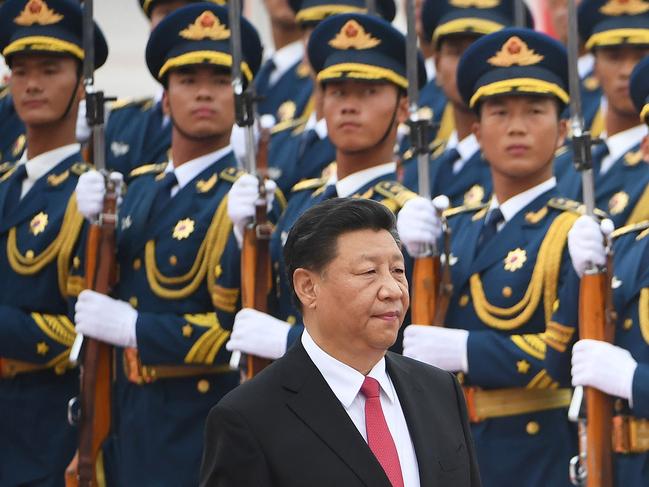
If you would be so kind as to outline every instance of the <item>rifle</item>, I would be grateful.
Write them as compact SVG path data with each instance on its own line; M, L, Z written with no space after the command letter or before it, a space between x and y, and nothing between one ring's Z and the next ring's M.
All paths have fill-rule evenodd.
M613 487L612 466L612 401L609 395L588 386L585 390L577 387L570 406L569 415L570 419L578 422L579 438L579 455L570 460L570 478L574 485L590 487ZM577 12L575 0L568 0L568 46L571 125L575 167L582 174L583 197L587 215L594 216L595 204L595 192L591 149L594 142L588 130L584 130L584 122L581 109L580 85L577 67L578 53ZM579 334L582 339L592 339L611 342L614 331L614 313L612 309L611 281L608 265L603 268L592 265L585 272L581 280L579 299ZM581 401L585 401L585 416L579 413L583 405ZM608 242L609 264L611 258L610 241L607 237Z
M376 0L366 0L366 4L367 14L372 16L376 16L378 15L376 5Z
M255 205L255 217L245 228L241 256L241 292L242 306L255 309L267 313L267 300L272 280L271 275L270 240L273 228L268 220L267 209L265 179L268 173L267 155L270 136L270 127L261 126L259 146L255 159L254 127L255 119L255 105L256 99L252 82L244 89L243 77L241 69L242 52L241 41L241 0L231 0L228 4L231 35L230 40L232 59L232 84L234 92L236 124L245 129L246 150L242 166L246 172L257 176L259 192ZM241 371L243 381L253 377L269 364L270 360L254 356L247 355L245 369ZM231 366L239 369L240 353L232 352Z
M418 54L414 0L406 0L407 32L406 57L408 84L409 116L408 125L410 129L410 137L412 149L417 158L419 195L427 200L431 200L431 192L429 174L429 158L430 152L428 140L429 131L432 127L432 120L421 116L418 107L419 92L418 81ZM413 323L430 325L443 323L448 301L448 291L452 289L450 282L450 271L444 273L445 277L444 285L440 287L441 263L438 248L434 245L424 250L423 255L415 259L412 282L412 303L411 310ZM437 211L440 216L442 212L448 205L448 197L439 197L435 199ZM444 219L443 224L445 231L445 248L450 244L450 233ZM440 300L447 302L445 307L440 308L438 304ZM448 254L444 265L448 268Z
M96 340L77 335L70 354L70 361L75 364L80 361L80 396L70 400L68 407L68 421L79 428L79 447L65 474L66 487L97 487L96 464L103 443L109 434L111 422L111 385L113 352L111 346ZM94 37L93 0L85 0L83 7L83 44L85 53L83 71L88 125L92 130L93 161L96 168L102 172L106 181L106 190L103 209L97 220L90 225L86 250L86 284L88 288L104 294L109 294L116 280L115 249L115 233L118 187L111 181L105 168L104 124L104 95L102 91L96 91L94 85Z

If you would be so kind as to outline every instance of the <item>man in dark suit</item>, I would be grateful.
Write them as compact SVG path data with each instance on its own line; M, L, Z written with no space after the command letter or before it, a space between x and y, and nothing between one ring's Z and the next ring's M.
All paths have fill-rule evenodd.
M298 219L288 235L284 250L291 291L304 316L305 330L301 339L288 353L250 381L228 394L211 411L207 422L201 479L202 487L251 486L311 487L480 486L463 395L454 375L386 351L394 342L409 304L408 288L393 213L382 204L366 199L330 199L311 208Z

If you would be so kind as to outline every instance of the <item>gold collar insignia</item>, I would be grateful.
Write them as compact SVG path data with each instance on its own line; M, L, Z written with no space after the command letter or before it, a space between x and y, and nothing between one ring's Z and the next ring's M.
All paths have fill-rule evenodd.
M18 16L14 20L15 24L23 26L31 26L35 24L44 25L49 25L54 24L62 20L64 16L49 8L44 0L30 0Z
M512 36L506 41L498 52L492 57L488 59L489 64L499 67L509 67L513 65L523 66L527 66L536 64L543 60L544 56L537 53L532 49L530 49L524 41L517 36Z
M649 3L642 0L610 0L600 8L600 12L608 16L633 15L639 15L649 11Z
M230 31L226 26L222 24L217 16L212 12L208 10L199 15L193 23L189 24L186 28L179 32L179 35L184 38L190 40L202 40L207 38L215 41L227 39L230 37Z
M343 50L350 49L354 49L361 50L374 48L380 44L381 40L373 37L355 20L350 20L343 25L343 26L336 36L329 42L329 45L334 48Z

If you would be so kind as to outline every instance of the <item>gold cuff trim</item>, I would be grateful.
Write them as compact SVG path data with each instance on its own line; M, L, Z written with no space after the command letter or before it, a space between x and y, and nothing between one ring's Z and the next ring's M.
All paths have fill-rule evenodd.
M525 353L539 360L545 360L546 345L540 337L532 334L527 335L515 335L510 337L514 344Z
M558 383L553 380L547 372L546 370L541 370L528 384L526 387L528 389L558 389Z
M44 334L54 341L67 347L71 346L76 338L76 334L74 326L68 318L64 315L54 315L35 313L31 313L31 317Z
M297 23L313 22L317 22L322 20L331 15L349 13L366 13L368 9L345 5L341 5L332 4L328 5L320 5L308 8L302 9L296 14L295 18Z
M505 25L489 20L477 18L463 18L450 21L439 26L434 31L432 37L433 44L437 43L440 37L452 34L469 34L486 35L501 30Z
M391 82L402 88L407 89L408 85L408 79L389 69L360 63L341 63L324 69L317 74L317 80L321 82L329 80L341 79L345 78L349 79L368 80L383 80Z
M612 46L624 44L631 44L642 45L649 44L649 29L633 28L622 28L609 30L592 35L587 41L585 45L585 49L592 49L598 47Z
M472 96L469 103L470 108L473 108L481 98L491 96L511 93L516 94L530 94L551 95L555 96L565 103L569 102L569 94L557 84L533 78L513 78L492 83L480 87Z
M638 312L641 332L645 342L649 344L649 288L643 288L640 293L639 304L639 308Z
M562 325L551 320L546 326L546 332L542 334L542 338L546 345L549 346L557 351L562 353L566 351L568 343L570 343L575 332L575 328Z
M223 52L203 50L205 51L197 51L189 52L173 58L168 59L159 70L158 77L160 79L171 69L184 66L207 63L232 68L232 56ZM247 81L251 82L253 78L252 72L247 62L241 61L241 70Z
M231 313L235 313L237 309L237 301L239 297L239 288L226 288L215 284L212 293L212 300L214 306L223 311Z
M196 341L187 354L184 360L185 364L197 364L212 365L219 351L230 336L230 332L223 329L220 325L215 313L211 313L210 319L212 324L209 330L202 334Z
M38 51L56 52L58 53L62 52L71 54L81 60L84 59L84 50L75 44L56 38L45 36L29 36L17 40L11 43L3 50L2 54L6 57L9 55L21 52Z

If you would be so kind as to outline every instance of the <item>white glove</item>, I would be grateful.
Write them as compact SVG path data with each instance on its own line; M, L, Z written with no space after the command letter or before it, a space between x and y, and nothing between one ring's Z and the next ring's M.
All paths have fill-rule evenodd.
M229 192L227 212L233 224L235 236L240 247L242 246L244 230L246 225L255 216L255 203L259 194L258 190L259 186L258 179L254 176L248 174L244 174L235 182ZM275 196L276 184L273 180L265 180L266 193L267 211L271 211Z
M632 401L632 389L633 379L637 363L628 351L612 344L596 340L582 339L574 345L572 353L572 386L588 386L596 388L610 395L623 398Z
M111 298L103 294L90 290L85 290L80 293L75 306L75 328L78 333L94 338L103 342L122 347L137 347L136 334L136 322L139 314L129 303Z
M410 255L415 258L422 256L426 246L435 244L441 235L442 231L441 221L434 206L432 201L419 197L408 200L398 214L397 221L397 230L403 244Z
M573 266L577 274L581 277L589 265L594 264L600 266L604 265L606 261L604 238L599 224L590 216L583 215L576 220L568 234L568 247Z
M229 340L225 346L228 351L238 351L259 357L271 359L277 359L285 354L287 347L287 338L291 325L262 312L248 308L244 308L236 314L232 332Z
M91 170L81 175L78 180L75 192L76 196L78 211L87 219L91 221L95 220L97 216L102 211L105 193L105 180L101 173L95 170ZM123 181L123 175L118 172L111 172L109 176L118 189L118 193L121 193L121 188ZM121 202L121 194L117 200L118 206Z
M91 134L91 130L87 123L86 114L86 100L84 99L79 102L79 106L77 115L76 126L76 138L79 143L83 143L87 142L90 138ZM105 104L104 109L104 122L105 124L110 114L111 108L111 104Z
M405 327L403 338L403 355L452 372L468 372L468 364L467 343L469 332L465 330L413 324Z

